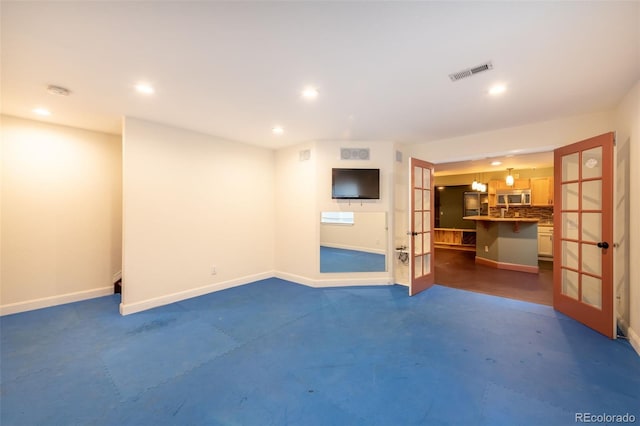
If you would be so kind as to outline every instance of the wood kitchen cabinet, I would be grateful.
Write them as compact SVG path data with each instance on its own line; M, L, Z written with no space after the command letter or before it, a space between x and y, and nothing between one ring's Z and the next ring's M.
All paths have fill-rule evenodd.
M553 177L542 177L540 178L535 178L531 179L531 202L533 206L548 206L553 205L553 193L554 195L553 186Z
M488 193L489 207L496 207L497 200L496 197L496 193L499 180L490 180L488 184Z
M530 189L530 179L523 179L519 178L514 180L514 185L509 187L506 183L506 180L499 180L495 181L497 186L496 188L497 190L514 189L520 190L523 189Z
M538 256L541 258L553 258L553 227L540 226L538 229Z

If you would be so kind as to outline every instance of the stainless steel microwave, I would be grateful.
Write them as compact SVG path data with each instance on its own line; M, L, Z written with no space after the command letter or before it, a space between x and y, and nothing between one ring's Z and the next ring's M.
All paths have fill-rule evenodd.
M529 188L524 190L498 190L496 195L497 195L496 205L501 206L527 206L531 205L531 191Z

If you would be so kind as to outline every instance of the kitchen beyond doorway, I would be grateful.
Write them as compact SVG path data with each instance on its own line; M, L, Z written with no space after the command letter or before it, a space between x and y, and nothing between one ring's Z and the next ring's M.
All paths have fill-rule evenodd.
M475 263L475 252L442 248L435 248L435 282L440 285L455 288L498 296L551 306L553 302L553 272L552 261L539 261L539 274L497 269Z

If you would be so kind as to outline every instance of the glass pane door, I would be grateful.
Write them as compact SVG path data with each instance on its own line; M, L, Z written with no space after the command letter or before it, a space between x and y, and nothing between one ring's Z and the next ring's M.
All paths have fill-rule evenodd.
M411 158L411 165L412 180L411 189L411 272L411 283L410 294L413 295L433 285L434 270L433 259L433 242L432 235L434 218L432 212L433 204L433 165L423 161Z
M554 260L554 307L566 314L608 336L613 337L613 244L612 240L613 160L613 134L609 133L555 150L555 192L560 196L555 211L555 229L559 231L559 238L555 238L557 256Z

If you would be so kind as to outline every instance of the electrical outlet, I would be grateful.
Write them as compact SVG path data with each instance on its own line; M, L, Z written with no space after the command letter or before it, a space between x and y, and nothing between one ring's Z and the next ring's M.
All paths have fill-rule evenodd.
M216 266L211 266L211 275L215 275L217 274L217 270Z
M489 248L488 245L485 245L484 247L484 251L487 252L489 252Z

